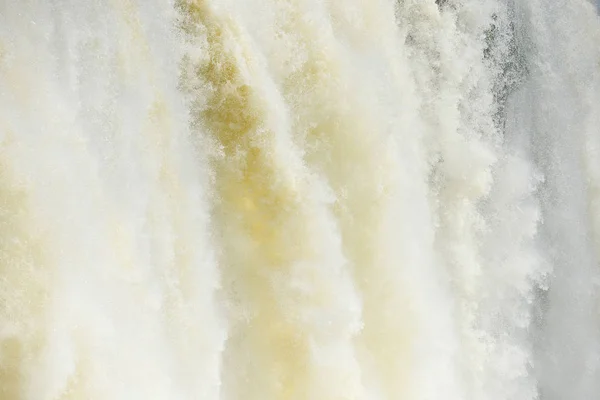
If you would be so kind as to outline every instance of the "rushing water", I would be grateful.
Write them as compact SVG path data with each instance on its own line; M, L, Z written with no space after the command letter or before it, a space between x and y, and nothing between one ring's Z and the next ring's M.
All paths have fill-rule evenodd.
M600 397L600 18L589 0L0 0L0 399L213 400L592 400Z

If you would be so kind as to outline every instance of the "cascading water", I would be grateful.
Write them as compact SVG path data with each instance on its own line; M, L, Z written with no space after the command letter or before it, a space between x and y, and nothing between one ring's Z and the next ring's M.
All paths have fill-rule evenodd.
M328 400L338 399L459 400L592 400L600 397L600 17L589 0L0 0L0 399L55 400L77 399Z

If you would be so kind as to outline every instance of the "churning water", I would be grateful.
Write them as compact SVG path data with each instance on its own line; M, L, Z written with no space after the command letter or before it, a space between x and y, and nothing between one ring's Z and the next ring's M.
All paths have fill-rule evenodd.
M600 20L590 0L0 0L0 399L199 400L592 400L600 398Z

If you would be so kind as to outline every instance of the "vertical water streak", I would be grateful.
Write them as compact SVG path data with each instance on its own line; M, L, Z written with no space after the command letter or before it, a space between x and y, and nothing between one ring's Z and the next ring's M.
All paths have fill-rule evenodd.
M30 251L40 276L30 283L44 288L26 292L36 313L30 332L17 338L23 351L19 359L8 359L6 369L18 365L24 378L10 391L22 399L115 398L217 398L220 357L223 332L212 297L219 282L208 239L208 212L203 196L201 164L187 143L188 121L185 105L177 89L179 48L166 3L104 2L54 1L21 3L18 8L2 6L0 35L2 58L0 67L2 123L3 162L27 199L18 219L22 231L37 240L41 249ZM18 294L3 293L9 305ZM44 295L43 308L40 313L37 297ZM15 290L18 281L6 275Z
M544 221L539 240L553 269L546 292L540 298L541 318L535 339L537 350L535 369L543 399L580 398L592 398L598 393L599 355L598 326L598 288L597 217L596 202L597 180L595 154L597 145L598 126L594 124L600 111L597 101L600 58L597 44L599 34L598 19L590 3L561 1L557 2L534 1L521 3L519 8L522 14L524 36L528 39L527 57L531 73L520 102L514 105L521 117L519 123L530 132L534 157L545 178L540 194Z
M203 52L189 55L187 88L198 96L194 109L197 124L209 133L215 147L212 159L215 177L215 211L219 224L218 230L222 248L221 264L231 326L225 357L223 379L227 398L274 399L334 398L362 398L363 391L351 341L359 326L360 308L351 282L344 268L346 261L341 252L337 227L327 207L332 200L328 188L302 164L299 151L291 140L289 117L277 91L271 89L272 85L250 37L233 13L224 12L204 1L183 1L179 3L182 14L182 24L193 45L201 46Z

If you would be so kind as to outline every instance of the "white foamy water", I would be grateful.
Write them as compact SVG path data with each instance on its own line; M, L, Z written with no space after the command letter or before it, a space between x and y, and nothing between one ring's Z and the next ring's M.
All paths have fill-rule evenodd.
M589 0L141 0L0 0L0 400L57 400L76 399L337 400L591 400L600 396L600 20Z

